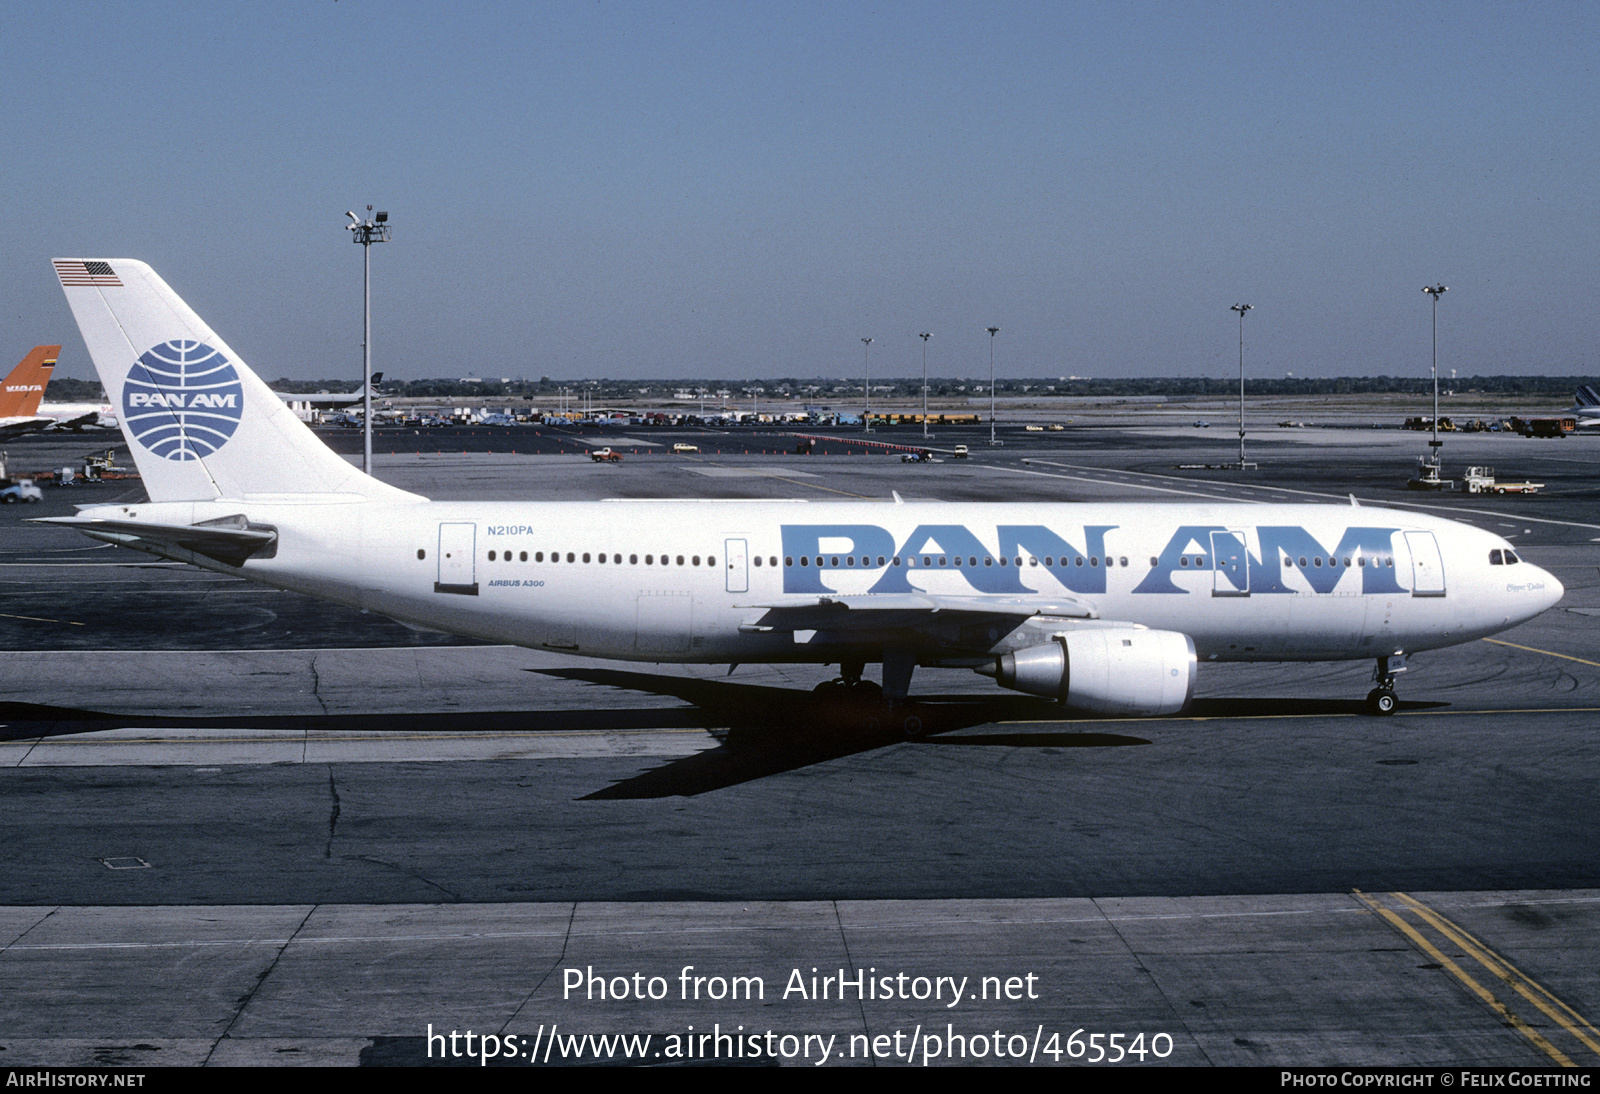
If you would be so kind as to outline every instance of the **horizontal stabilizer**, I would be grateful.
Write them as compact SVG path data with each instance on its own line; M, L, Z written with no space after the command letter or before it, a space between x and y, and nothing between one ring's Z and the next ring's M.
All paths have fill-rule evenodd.
M79 516L73 517L39 518L38 522L68 526L92 538L186 561L192 561L173 553L172 548L204 557L234 567L240 567L251 557L270 557L277 542L277 531L271 527L251 524L240 514L191 525L174 525Z

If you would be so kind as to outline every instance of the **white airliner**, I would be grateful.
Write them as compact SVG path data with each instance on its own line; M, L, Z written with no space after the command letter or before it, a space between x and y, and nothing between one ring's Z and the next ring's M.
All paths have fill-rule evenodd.
M326 391L311 393L274 392L279 398L288 403L301 403L318 410L338 410L356 406L363 403L367 393L367 385L363 384L352 393L331 393ZM372 374L372 396L377 399L382 394L376 389L383 376L381 371Z
M1579 427L1591 427L1600 425L1600 394L1593 386L1583 385L1576 390L1574 404L1567 412L1577 417Z
M145 263L123 259L58 260L55 267L143 478L150 503L84 507L77 517L51 518L99 539L374 612L414 625L522 646L640 662L839 664L843 678L826 687L892 705L906 697L916 665L970 667L1009 688L1056 698L1078 711L1154 716L1184 710L1194 691L1197 662L1374 659L1377 669L1369 707L1378 714L1395 709L1394 678L1405 656L1489 636L1530 619L1559 601L1563 586L1492 533L1418 513L1346 505L957 503L712 501L434 502L367 477L322 444ZM860 678L866 663L883 664L882 699Z

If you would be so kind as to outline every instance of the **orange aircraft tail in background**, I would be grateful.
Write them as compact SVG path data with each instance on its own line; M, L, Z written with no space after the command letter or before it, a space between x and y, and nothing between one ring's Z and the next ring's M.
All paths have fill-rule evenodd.
M37 414L62 346L58 345L35 346L0 384L0 418L31 418Z

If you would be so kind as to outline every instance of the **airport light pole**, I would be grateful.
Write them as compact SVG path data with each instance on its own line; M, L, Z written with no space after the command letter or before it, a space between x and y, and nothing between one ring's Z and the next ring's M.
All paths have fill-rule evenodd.
M930 438L928 426L928 381L927 358L927 344L931 336L931 332L921 332L918 336L923 340L923 372L924 372L922 389L923 403L923 434L925 440Z
M1431 368L1433 387L1433 404L1432 437L1429 441L1433 463L1437 470L1439 464L1439 450L1443 445L1438 439L1439 399L1437 364L1437 304L1440 296L1448 291L1448 287L1442 284L1423 287L1423 291L1432 297L1432 361Z
M864 345L864 372L866 381L864 411L863 418L864 432L871 432L870 425L870 367L868 357L870 346L875 339L869 337L860 338Z
M363 470L367 475L372 475L372 394L370 295L370 247L373 243L386 242L390 239L387 211L379 211L364 222L352 211L346 214L352 222L344 227L353 233L353 241L363 246L364 261L363 286L363 414ZM366 211L371 215L373 207L369 204Z
M1239 444L1239 469L1244 469L1246 465L1244 416L1245 388L1242 342L1243 321L1245 312L1252 309L1254 305L1237 303L1229 308L1239 314L1239 422L1238 426Z
M1000 444L996 438L995 430L996 426L995 421L996 408L995 393L994 344L994 336L1002 329L997 326L991 326L986 328L990 336L990 381L991 405L991 428L990 447Z

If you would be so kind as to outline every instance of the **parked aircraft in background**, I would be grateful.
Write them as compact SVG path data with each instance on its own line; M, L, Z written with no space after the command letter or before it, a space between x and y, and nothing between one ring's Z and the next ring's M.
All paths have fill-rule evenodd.
M45 429L54 424L54 419L38 413L44 394L61 349L59 345L34 347L0 384L0 439Z
M1577 417L1579 428L1600 426L1600 394L1593 386L1585 385L1579 387L1576 392L1574 405L1566 412Z
M68 429L76 431L88 428L117 428L117 418L105 403L48 403L42 401L61 350L61 346L39 346L30 352L0 387L0 438L48 430Z
M332 393L328 392L308 393L272 392L287 403L302 403L319 410L337 410L361 405L364 401L368 386L364 384L352 393ZM381 397L377 387L383 376L383 372L375 372L372 376L372 398Z
M117 415L107 403L46 403L40 406L40 415L52 420L47 428L57 430L115 429L118 425Z
M1393 711L1398 663L1413 653L1467 642L1513 627L1557 603L1563 586L1491 532L1417 513L1356 506L1192 503L807 503L776 501L434 502L368 477L326 447L145 263L121 259L56 261L58 274L142 475L151 502L84 507L77 516L48 519L109 542L437 629L493 641L605 658L650 662L839 664L842 678L823 687L891 707L907 697L916 666L969 667L1010 688L1058 699L1077 710L1117 715L1171 715L1191 701L1199 662L1373 660L1377 686L1367 698L1375 714ZM867 663L883 664L882 690L861 680Z

